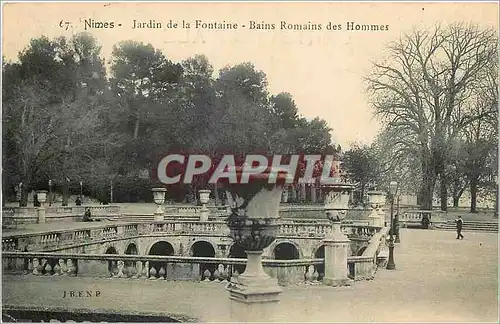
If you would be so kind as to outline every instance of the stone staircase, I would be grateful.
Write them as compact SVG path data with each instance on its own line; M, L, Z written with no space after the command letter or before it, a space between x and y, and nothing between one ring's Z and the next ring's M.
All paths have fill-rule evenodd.
M498 222L492 221L463 221L463 231L473 231L494 232L498 232L499 225ZM449 230L456 230L455 220L449 220L444 223L440 224L436 224L436 229Z

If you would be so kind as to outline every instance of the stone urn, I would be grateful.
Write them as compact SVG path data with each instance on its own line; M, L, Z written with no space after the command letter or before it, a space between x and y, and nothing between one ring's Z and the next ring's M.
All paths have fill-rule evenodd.
M153 196L155 204L157 205L157 209L154 213L154 220L157 221L163 221L164 219L164 211L162 207L163 204L165 200L165 195L167 191L167 189L163 188L152 188L151 191L153 192Z
M227 289L233 302L231 313L236 315L240 319L246 321L245 314L250 316L255 315L262 316L261 321L266 320L266 316L271 316L262 308L276 303L281 289L278 285L277 279L271 277L265 273L262 264L262 251L275 240L279 229L279 205L286 176L278 174L275 183L268 183L269 169L260 174L252 175L248 184L224 184L231 212L227 219L230 235L235 243L246 251L247 257L247 262L245 271L237 277L232 277ZM245 174L242 167L236 167L236 173L239 178ZM242 307L241 305L250 306L259 308L257 314L248 307Z
M325 194L324 209L327 216L330 221L334 224L340 224L345 217L349 206L350 193L353 189L354 185L347 183L339 183L337 184L322 185L322 189Z
M40 190L36 191L38 201L40 202L42 206L46 202L47 198L47 195L48 191L46 190Z
M202 203L202 207L200 213L200 221L208 221L209 219L209 210L207 207L208 201L209 203L210 195L211 191L206 189L201 189L203 190L199 190L200 203L201 202Z
M381 191L367 191L368 198L368 202L372 210L369 216L369 225L374 226L383 227L385 222L385 213L384 209L386 196L385 192Z

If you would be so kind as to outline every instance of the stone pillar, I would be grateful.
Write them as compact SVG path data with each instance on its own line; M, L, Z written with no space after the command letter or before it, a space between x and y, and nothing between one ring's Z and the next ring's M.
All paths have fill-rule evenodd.
M346 235L341 232L341 221L336 222L332 222L332 233L324 240L325 246L325 274L323 280L323 284L330 286L343 286L350 285L350 281L348 277L348 267L347 260L350 241Z
M323 280L323 285L334 286L342 286L349 285L350 281L348 277L348 265L347 260L349 248L350 240L341 230L341 221L346 217L349 204L350 193L354 186L346 183L341 183L337 184L332 184L322 187L326 193L325 200L325 212L332 225L332 230L324 240L325 248L325 274Z
M40 203L40 207L37 208L38 223L46 223L46 211L45 204L47 196L47 191L45 190L40 190L35 194L37 194L37 198Z
M285 187L283 191L282 196L281 202L284 203L288 203L289 194L289 190L288 187Z
M301 202L305 202L306 200L306 188L305 184L301 184L299 185L300 187L300 200Z
M210 190L199 190L200 202L202 203L202 207L200 213L200 221L208 221L209 219L209 214L210 214L207 204L209 202Z
M163 204L165 200L165 195L167 190L164 188L154 188L152 189L154 201L157 206L157 208L155 212L154 213L154 221L163 221L164 219L164 211L162 207Z
M232 212L227 221L231 236L236 244L245 249L247 256L247 262L245 271L237 277L232 277L226 289L229 290L231 322L274 322L279 299L278 297L282 290L279 286L276 278L272 278L264 272L262 264L262 253L276 238L279 227L279 204L282 197L282 188L286 176L278 175L277 184L268 184L268 177L270 169L265 173L253 176L252 183L229 187L227 192L229 202L232 206ZM243 168L236 167L238 173L243 174ZM238 206L244 206L241 210Z
M315 184L312 184L310 188L311 190L311 201L312 203L316 203L317 199L316 189L317 189Z

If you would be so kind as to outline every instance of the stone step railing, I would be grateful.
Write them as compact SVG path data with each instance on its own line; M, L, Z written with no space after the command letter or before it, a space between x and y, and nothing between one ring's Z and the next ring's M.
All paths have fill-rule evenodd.
M244 269L247 259L227 258L168 256L135 255L97 254L75 254L32 252L2 252L4 274L18 274L42 276L68 276L125 278L155 280L191 280L215 283L228 283L232 277L237 277ZM317 269L324 269L324 259L273 260L266 259L262 260L264 271L272 277L277 278L280 285L301 284L311 284L318 283L323 274L318 272Z
M361 256L352 256L348 258L349 271L349 275L354 281L363 280L369 280L373 279L378 266L385 263L387 260L381 257L381 252L386 249L386 240L389 228L385 227L378 230L370 239L368 245Z

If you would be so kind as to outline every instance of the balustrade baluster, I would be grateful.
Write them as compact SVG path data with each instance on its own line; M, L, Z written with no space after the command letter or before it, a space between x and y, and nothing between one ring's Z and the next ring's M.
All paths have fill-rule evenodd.
M66 275L68 274L68 269L66 263L67 262L63 259L59 259L60 271L61 275L65 276Z
M166 271L164 267L162 266L160 266L160 270L158 271L158 275L160 280L166 280Z
M33 260L30 258L28 258L28 262L26 274L32 274L33 272Z
M58 262L56 262L53 269L54 271L53 276L58 276L62 273L59 272L61 272L61 268Z
M141 278L147 279L149 274L149 261L144 261L142 269L142 273Z
M156 276L157 272L154 266L151 266L149 272L149 278L150 280L154 280L157 279Z
M204 280L202 281L205 282L210 282L211 273L207 268L203 273Z
M320 274L318 272L315 266L314 267L313 278L313 282L316 283L320 282L319 281Z
M67 268L68 276L76 276L76 268L75 264L74 264L72 259L68 259L67 262Z
M45 270L45 276L51 276L52 274L52 268L48 260L46 261Z
M35 275L39 275L39 270L40 262L38 258L33 258L33 269L32 274Z
M308 284L312 283L313 279L314 270L314 266L312 265L310 265L306 267L305 279L305 283Z
M118 268L117 276L118 278L122 278L126 276L123 272L124 268L124 261L120 260L118 261L117 262L117 270Z

